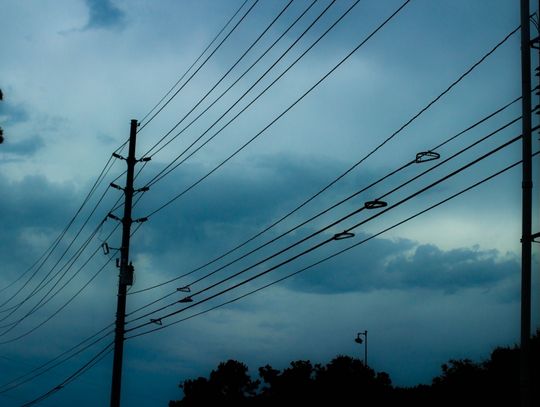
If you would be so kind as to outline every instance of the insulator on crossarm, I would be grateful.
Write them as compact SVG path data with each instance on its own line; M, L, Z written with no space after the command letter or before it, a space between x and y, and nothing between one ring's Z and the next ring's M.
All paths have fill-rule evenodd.
M101 246L103 250L103 254L105 255L108 255L110 252L109 247L107 242L104 242Z
M121 221L121 219L115 215L111 213L110 213L106 216L114 220Z

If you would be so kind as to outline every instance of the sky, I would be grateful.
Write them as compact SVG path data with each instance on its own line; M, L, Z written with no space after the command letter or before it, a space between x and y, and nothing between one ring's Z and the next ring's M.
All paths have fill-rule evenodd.
M113 151L125 156L130 120L138 119L137 157L151 157L151 161L137 164L136 189L150 184L150 191L136 194L133 218L149 217L146 222L134 224L130 252L136 275L128 296L122 395L123 405L162 405L181 396L180 381L206 375L222 361L232 358L246 363L253 378L266 363L283 370L293 359L324 363L341 354L363 358L364 348L353 341L358 332L369 331L369 366L389 373L396 386L429 383L449 358L485 359L495 347L519 344L520 296L521 177L519 165L442 204L437 204L522 159L520 142L512 143L443 181L446 176L520 135L520 103L515 103L465 132L461 132L515 100L521 93L519 30L477 65L480 60L519 25L519 5L508 0L411 0L378 31L377 27L403 5L402 0L361 0L341 19L353 0L259 0L159 0L55 0L51 2L2 0L0 84L5 99L0 102L0 123L6 139L0 147L0 259L0 404L21 406L63 383L111 344L118 280L114 259L121 237L118 222L106 216L110 212L121 218L122 192L108 184L124 185L125 161L111 157ZM104 353L98 364L39 403L44 406L104 406L109 400L112 353ZM539 327L538 244L533 245L533 330ZM73 357L25 383L15 380L49 362L63 361L61 354ZM417 152L440 153L439 160L414 163ZM380 200L387 207L364 210L365 202ZM188 294L176 289L190 287L193 303L177 303ZM355 237L336 241L333 236L348 229ZM533 217L533 232L540 230L537 210ZM403 224L395 225L436 204L433 208ZM109 256L102 254L103 243L111 247ZM534 191L534 208L538 208L538 190ZM333 205L362 190L341 205ZM535 183L539 163L534 159ZM540 149L535 136L532 151Z

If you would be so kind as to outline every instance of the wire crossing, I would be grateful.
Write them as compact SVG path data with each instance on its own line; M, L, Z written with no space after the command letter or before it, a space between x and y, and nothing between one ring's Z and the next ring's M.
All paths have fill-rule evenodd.
M347 60L362 46L395 17L411 0L407 0L362 41L351 51L344 58L313 85L301 96L260 131L224 160L205 175L178 194L173 197L146 216L150 217L171 204L203 181L219 169L250 144L273 125L282 117L287 113L326 79Z
M296 271L232 299L193 314L165 325L162 321L161 326L139 333L126 337L126 339L132 339L165 329L182 322L189 320L238 301L295 276L349 251L350 250L368 242L369 241L418 217L483 184L497 177L521 164L522 159L504 168L458 192L418 212L407 218L384 229L350 246ZM540 155L540 150L532 155L534 157Z
M365 187L351 194L337 203L311 217L307 220L286 231L267 242L258 246L245 254L229 262L185 285L190 288L194 285L210 277L276 241L282 237L296 230L334 208L348 201L383 181L393 175L414 164L420 164L428 161L420 161L416 158ZM521 116L507 123L501 127L460 150L433 166L423 171L416 175L375 199L375 202L380 201L403 188L418 179L433 171L504 130L519 121ZM366 207L361 207L360 209L324 227L293 243L273 254L243 269L242 273L252 269L280 255L322 233L326 231L350 217L366 209ZM131 315L177 293L179 290L177 289L154 301L138 308L127 315ZM436 149L430 149L429 152L434 153Z
M187 80L180 87L169 99L166 103L157 110L144 124L140 126L139 131L141 131L162 111L179 93L200 70L230 36L236 29L244 20L248 16L259 0L255 0L253 3L229 32L217 46Z
M293 261L326 245L339 239L334 235L283 261L229 287L225 288L198 301L175 311L153 318L148 322L142 323L126 330L126 333L132 332L143 327L153 324L158 320L162 325L164 320L201 304L209 301L246 284L267 274ZM521 139L521 135L502 144L463 166L455 170L415 192L369 217L345 229L342 233L344 234L349 233L372 220L405 203L419 195L449 179L485 159L498 152ZM233 275L214 283L207 287L194 293L190 293L190 299L235 277L243 273L243 269ZM172 305L170 305L148 313L131 321L133 322L152 315ZM355 214L360 210L356 210L350 214ZM181 300L176 302L185 302ZM517 165L517 163L511 166Z
M284 232L236 259L235 262L244 258L249 255L291 233L315 219L346 202L361 193L403 170L411 165L416 164L416 158L385 175L369 185L312 217L304 222ZM129 293L134 294L145 292L171 283L177 281L213 264L243 247L272 228L286 218L282 217L279 221L262 230L225 253L190 271L166 281L141 289ZM427 150L428 151L435 151L449 143L500 113L521 99L521 97L519 97L484 117L468 127L447 139L441 143ZM515 123L515 120L507 124L509 125ZM233 263L233 262L227 264L229 265Z

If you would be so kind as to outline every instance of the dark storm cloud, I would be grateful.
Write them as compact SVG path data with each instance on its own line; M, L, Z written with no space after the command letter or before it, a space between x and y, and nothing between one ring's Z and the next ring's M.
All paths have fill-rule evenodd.
M111 0L86 0L89 11L89 19L87 24L83 29L103 29L118 28L123 26L125 18L124 12L114 5Z
M11 126L15 124L26 122L28 121L30 117L27 110L23 106L10 103L10 101L4 97L4 100L0 104L0 118L2 118L1 124L5 127Z
M288 284L290 288L300 291L332 294L359 291L363 292L381 289L394 289L405 290L417 288L440 290L446 293L453 293L461 289L472 288L481 288L490 289L502 281L519 274L519 263L516 257L504 257L496 250L482 250L477 247L456 249L445 251L432 244L418 244L406 239L394 240L376 238L344 255L305 272L292 279ZM358 240L367 237L357 234Z
M282 156L268 156L251 163L249 171L233 168L231 174L226 170L222 173L217 173L163 210L152 216L150 222L144 225L145 232L159 236L159 251L173 250L180 245L204 252L208 251L221 250L245 239L273 222L305 200L331 179L328 174L338 173L336 162L317 160L305 161ZM196 165L186 165L152 188L152 193L147 194L136 211L142 217L147 210L155 209L169 197L181 191L204 174L205 169ZM334 201L343 196L338 187L321 200L315 201L317 208L324 207L327 200ZM306 218L306 209L313 211L313 207L309 206L301 212L302 218Z
M13 155L27 157L34 155L38 151L42 148L45 144L42 138L38 136L18 142L13 142L9 139L5 141L2 147L3 152Z
M2 213L2 230L0 234L0 256L3 260L4 276L11 270L27 266L41 254L42 244L47 245L52 242L67 221L66 214L72 213L76 201L74 189L68 185L51 183L43 176L31 176L19 181L9 182L0 177L0 188L2 195L0 202L0 213Z
M163 273L183 273L208 261L225 252L267 226L303 201L328 181L328 174L337 172L337 164L320 160L310 163L301 162L278 156L269 156L256 162L251 172L234 171L234 177L226 172L208 180L159 214L154 215L149 223L144 225L146 239L140 251L158 257ZM380 237L369 241L359 247L296 276L284 284L293 290L323 294L330 294L390 289L405 290L419 288L438 290L448 293L471 287L489 288L508 278L520 268L516 258L501 255L497 250L482 250L477 247L443 250L434 245L423 244L407 239L391 239ZM363 169L365 181L360 184L358 178L337 186L312 208L308 207L286 222L228 258L230 260L267 241L350 193L352 182L355 190L368 183L374 175ZM318 225L309 224L229 268L220 274L242 269L318 229ZM336 242L290 264L269 276L271 281L306 266L345 247L343 243ZM200 167L191 164L163 183L167 192L179 191L203 173ZM306 248L324 239L327 235L316 236L301 248ZM154 191L149 207L157 206L161 193ZM295 249L279 257L280 261L296 253ZM357 241L370 236L359 231L356 235ZM335 213L329 218L333 220L341 216ZM179 257L182 265L181 270L177 266ZM278 263L277 258L266 265ZM340 214L344 214L347 208L342 208ZM329 224L328 218L322 224Z

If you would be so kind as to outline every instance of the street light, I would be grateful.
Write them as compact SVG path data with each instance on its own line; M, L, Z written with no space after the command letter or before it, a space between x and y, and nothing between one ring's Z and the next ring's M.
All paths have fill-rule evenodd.
M368 366L367 361L368 361L367 356L368 335L368 331L366 330L363 332L359 332L356 337L355 340L356 343L360 344L364 343L364 364L366 367ZM364 339L361 338L362 334L364 337Z

